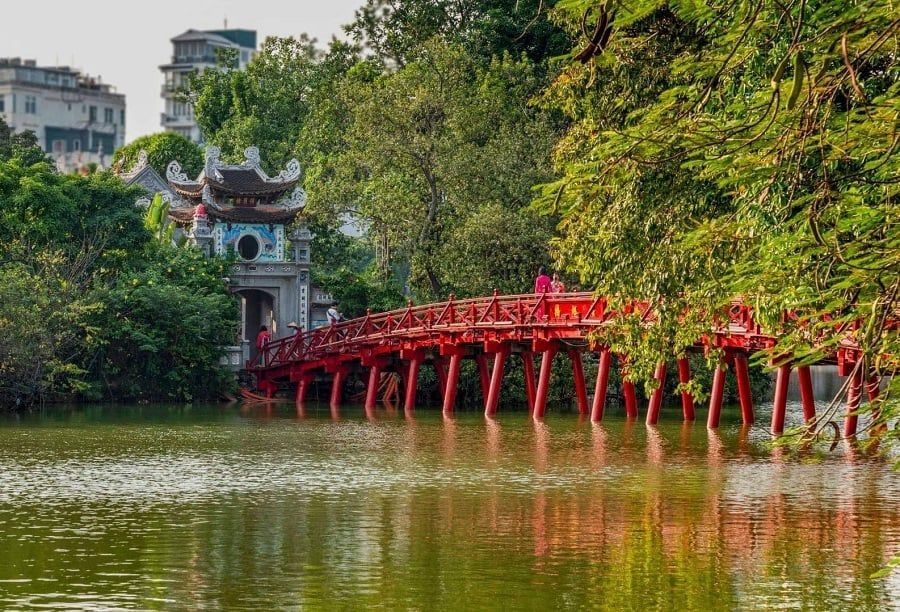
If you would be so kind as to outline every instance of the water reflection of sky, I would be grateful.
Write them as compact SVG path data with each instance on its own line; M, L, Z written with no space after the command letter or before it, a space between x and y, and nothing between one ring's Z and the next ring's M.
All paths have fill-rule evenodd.
M657 428L611 419L599 426L572 415L551 414L537 425L521 413L501 413L494 420L468 413L449 420L425 409L416 413L307 410L301 419L288 407L246 410L215 407L187 409L142 407L114 411L98 409L5 422L0 429L0 605L134 606L347 607L561 607L717 609L773 607L884 609L899 597L897 575L877 581L868 577L900 549L900 480L884 461L841 447L832 454L795 456L764 446L764 430L727 426L716 432L668 418Z

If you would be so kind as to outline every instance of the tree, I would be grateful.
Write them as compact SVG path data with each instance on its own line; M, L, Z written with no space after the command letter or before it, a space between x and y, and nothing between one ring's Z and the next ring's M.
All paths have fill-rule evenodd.
M347 73L329 110L309 125L329 125L342 136L320 143L304 132L308 158L313 160L308 172L311 212L323 217L336 217L348 211L369 221L372 233L387 236L393 252L409 263L412 286L422 299L445 297L447 289L472 290L464 286L452 287L441 272L449 263L440 261L446 244L454 239L453 228L486 205L500 205L510 217L518 216L531 199L531 185L548 177L549 150L554 136L554 123L547 114L529 108L522 102L541 85L531 62L504 57L483 68L460 47L432 40L422 52L420 59L395 72L382 73L376 65L364 62ZM533 266L542 260L545 244L535 244Z
M168 164L175 159L180 162L185 173L189 176L197 176L204 165L204 155L201 148L185 137L173 132L161 132L140 137L128 144L118 149L113 156L113 165L119 166L126 171L132 168L138 161L141 151L146 151L150 165L160 176L165 177Z
M262 163L271 168L281 168L293 157L300 131L307 119L312 101L318 89L339 76L356 60L353 47L333 40L327 55L318 50L315 41L304 36L297 38L269 38L264 42L261 50L243 71L237 69L233 58L225 55L218 66L193 77L186 96L193 105L198 124L207 141L220 147L225 157L238 160L247 146L259 146Z
M891 375L897 368L898 336L887 321L896 316L900 286L900 239L896 209L898 162L896 55L890 45L898 23L887 4L867 1L849 4L842 1L734 4L674 0L669 2L611 3L618 12L608 39L582 52L543 97L546 104L567 113L573 123L554 153L559 180L545 185L541 205L562 213L564 236L555 246L560 262L603 293L651 300L660 318L650 330L632 318L608 329L607 342L631 356L629 367L636 377L649 379L656 361L696 341L737 298L753 305L755 319L769 329L781 331L779 342L765 358L815 361L854 328L864 356L860 366L864 374ZM568 2L558 16L574 31L601 19L603 9L588 1ZM882 420L897 414L897 402L889 397L877 403Z
M22 165L27 166L42 162L49 162L49 158L38 145L36 136L33 131L13 132L4 119L0 116L0 161L7 161L13 158L18 158Z
M549 19L549 9L556 3L551 1L531 0L369 0L355 13L353 21L344 29L357 43L366 47L378 60L401 66L416 59L427 41L437 36L448 43L461 45L482 63L489 63L492 58L508 53L515 57L525 54L533 61L539 64L552 57L564 54L568 49L570 42L566 32Z
M108 173L96 173L86 177L58 174L35 146L25 139L17 140L8 158L0 160L0 406L27 406L37 402L65 398L189 398L213 395L229 387L233 378L217 364L224 346L232 343L238 320L236 302L223 281L225 261L205 259L197 250L177 249L152 239L134 202L139 192Z

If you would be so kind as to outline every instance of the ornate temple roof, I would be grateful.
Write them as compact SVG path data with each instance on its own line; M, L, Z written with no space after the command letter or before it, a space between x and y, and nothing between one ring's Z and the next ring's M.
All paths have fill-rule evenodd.
M206 150L206 159L203 169L195 180L188 179L177 161L171 161L167 169L166 177L172 190L180 196L180 202L173 204L169 214L175 220L184 223L189 222L197 206L202 204L209 216L223 221L250 223L287 223L293 220L305 204L306 194L298 184L300 176L299 162L293 158L277 176L270 177L261 169L259 152L256 147L248 147L245 151L245 160L240 164L225 164L220 159L220 149L210 145Z

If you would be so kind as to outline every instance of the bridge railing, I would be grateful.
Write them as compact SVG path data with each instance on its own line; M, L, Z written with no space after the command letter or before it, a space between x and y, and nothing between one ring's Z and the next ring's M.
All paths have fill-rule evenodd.
M413 306L365 316L322 327L269 343L252 367L265 368L315 358L347 346L370 344L391 337L400 337L417 332L441 331L462 327L480 327L521 326L570 324L589 319L603 319L606 309L606 300L589 291L551 294L498 295Z
M649 303L636 301L628 303L617 313L610 309L606 298L589 292L535 294L503 295L457 300L407 307L332 324L269 343L254 363L248 365L248 369L262 369L317 359L374 345L389 339L400 340L416 335L471 328L509 329L519 327L545 327L581 325L594 328L616 314L638 313L649 323L654 315ZM748 306L735 301L728 313L728 322L723 325L724 331L730 326L745 332L760 333Z

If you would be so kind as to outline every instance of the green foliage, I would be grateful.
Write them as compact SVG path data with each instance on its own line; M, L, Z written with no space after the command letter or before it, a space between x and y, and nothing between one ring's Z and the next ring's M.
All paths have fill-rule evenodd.
M185 174L192 177L198 175L204 164L204 157L202 149L197 145L185 137L173 132L161 132L140 137L117 150L112 158L114 166L120 167L125 171L130 170L138 161L141 150L146 151L149 165L162 177L166 177L166 168L171 161L175 160L180 163Z
M452 0L369 0L356 12L353 21L344 30L359 44L363 45L381 61L401 66L417 58L424 44L436 36L447 42L462 45L474 56L485 62L507 53L517 57L523 54L536 63L567 52L570 42L567 33L548 18L549 10L556 2L536 0L478 0L463 2Z
M86 177L57 174L38 153L23 148L0 160L0 396L0 405L26 406L41 401L73 397L102 398L188 398L216 393L230 385L230 376L217 365L221 349L233 341L239 312L223 280L223 262L205 260L197 251L170 247L171 237L161 245L150 234L139 210L133 205L140 192L107 173L96 173ZM161 222L162 202L151 209L151 229L168 233ZM23 161L32 158L40 160L28 166Z
M554 244L558 260L586 284L610 295L651 300L660 318L650 328L634 317L606 331L607 341L632 357L633 376L648 380L657 361L693 342L721 318L731 301L739 298L753 306L755 319L769 330L781 331L781 340L767 357L813 361L840 342L851 325L864 354L862 368L881 376L895 373L900 340L886 320L896 316L900 286L900 237L897 213L897 69L893 35L896 16L888 4L876 1L727 4L691 0L649 1L614 5L620 14L606 51L585 64L572 63L542 97L541 104L565 112L573 123L554 151L559 180L544 186L539 205L562 216L563 237ZM596 17L593 2L575 0L561 4L556 16L573 33ZM883 420L898 414L896 399L878 401ZM799 315L784 321L784 311Z
M530 62L504 56L483 67L460 47L433 40L421 49L421 58L394 72L381 73L373 64L362 63L350 71L339 86L330 106L309 125L319 126L314 134L303 133L308 159L312 160L307 176L311 212L322 218L338 218L347 211L368 220L373 235L386 238L392 253L411 269L410 285L420 300L443 298L450 289L466 295L478 291L493 270L470 261L471 277L457 275L451 280L445 272L462 262L448 259L463 253L463 247L452 242L475 230L471 222L466 229L465 221L486 207L509 218L512 225L530 225L526 233L539 236L547 224L524 210L531 198L531 185L549 177L548 155L554 136L554 124L548 114L525 107L522 101L539 89L541 82ZM512 265L528 269L527 278L545 257L548 232L533 247L530 263ZM315 140L323 125L341 134L340 139Z
M209 142L220 147L224 157L238 160L247 146L259 146L262 163L273 169L283 167L293 156L300 132L320 91L341 74L356 60L353 48L337 41L333 42L328 54L324 56L315 48L315 41L303 36L296 38L270 38L265 41L260 52L243 71L235 70L235 65L227 56L217 68L206 70L192 78L187 97L194 106L195 115L202 132Z
M27 131L14 133L2 117L0 117L0 161L6 161L15 158L24 166L28 166L42 162L49 162L48 158L39 146L34 131Z

